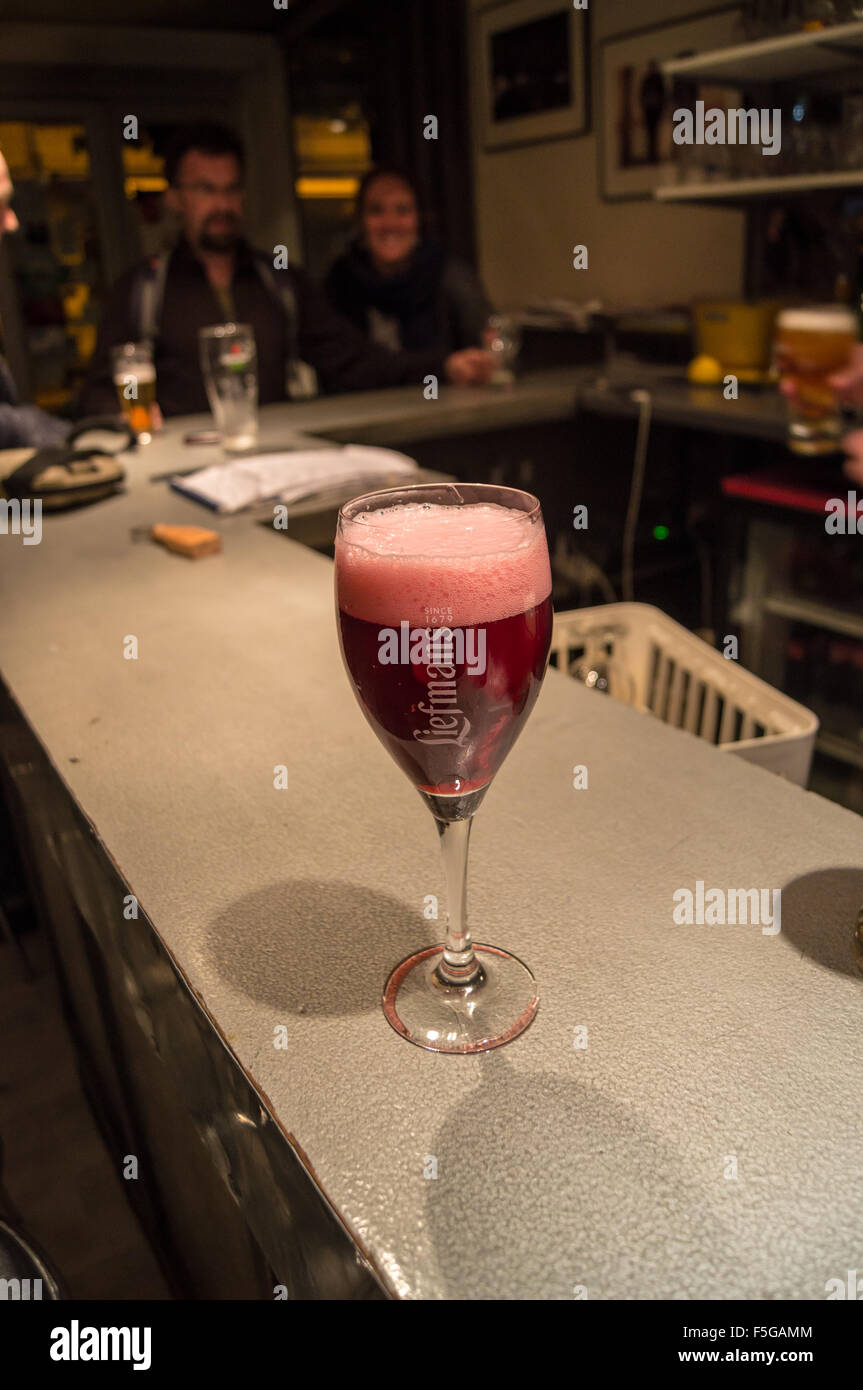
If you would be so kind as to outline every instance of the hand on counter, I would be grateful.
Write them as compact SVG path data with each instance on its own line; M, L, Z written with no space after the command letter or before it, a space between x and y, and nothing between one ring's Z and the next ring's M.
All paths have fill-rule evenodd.
M448 355L445 364L446 373L449 380L455 384L485 384L490 382L494 367L494 359L490 353L481 348L467 348Z

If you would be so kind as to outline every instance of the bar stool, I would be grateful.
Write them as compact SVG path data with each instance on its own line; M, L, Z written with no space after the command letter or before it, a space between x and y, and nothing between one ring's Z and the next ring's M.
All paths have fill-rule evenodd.
M22 1228L22 1224L5 1191L0 1184L0 1300L43 1301L55 1301L65 1299L67 1295L58 1275L38 1246ZM0 1181L2 1181L2 1144L0 1144Z

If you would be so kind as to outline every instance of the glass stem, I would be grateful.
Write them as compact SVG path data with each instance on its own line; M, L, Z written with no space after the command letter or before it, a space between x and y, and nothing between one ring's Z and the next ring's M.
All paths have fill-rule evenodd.
M440 837L447 892L448 920L444 949L437 970L438 978L448 985L465 985L476 981L482 972L472 947L471 936L467 923L467 869L468 849L473 817L447 822L435 819Z

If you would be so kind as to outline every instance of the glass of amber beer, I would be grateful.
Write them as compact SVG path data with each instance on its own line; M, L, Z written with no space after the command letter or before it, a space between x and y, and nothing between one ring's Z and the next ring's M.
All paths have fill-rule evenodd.
M155 402L156 377L150 344L146 342L131 342L118 345L112 349L113 379L121 408L132 430L136 433L139 443L145 444L151 441L153 426L152 409Z
M775 360L782 379L789 384L789 446L794 452L807 455L832 453L838 449L843 427L839 404L828 378L848 364L857 335L857 320L852 310L840 304L784 309L777 317L775 345Z

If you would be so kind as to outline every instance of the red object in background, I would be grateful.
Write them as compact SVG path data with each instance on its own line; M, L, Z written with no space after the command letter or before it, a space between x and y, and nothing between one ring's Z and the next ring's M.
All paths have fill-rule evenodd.
M722 490L725 495L797 510L824 514L827 502L838 495L844 499L849 488L844 483L840 491L836 487L826 488L807 482L799 482L782 473L765 472L757 474L730 475L722 478Z

